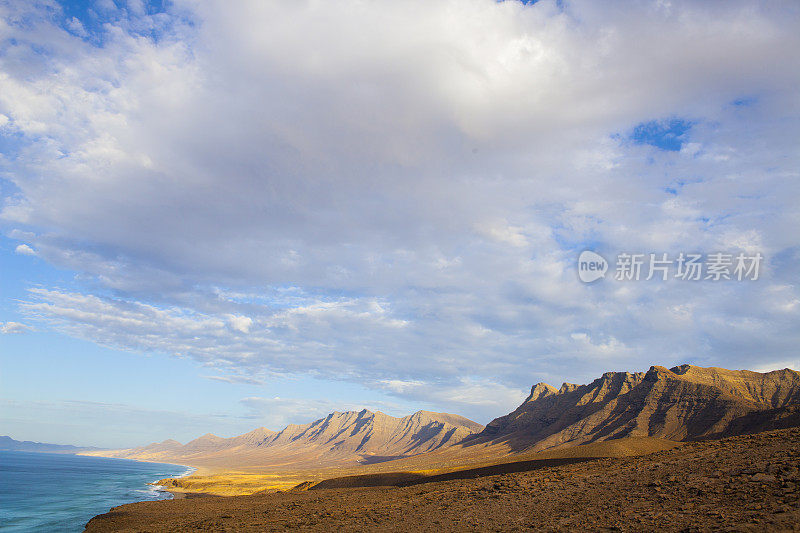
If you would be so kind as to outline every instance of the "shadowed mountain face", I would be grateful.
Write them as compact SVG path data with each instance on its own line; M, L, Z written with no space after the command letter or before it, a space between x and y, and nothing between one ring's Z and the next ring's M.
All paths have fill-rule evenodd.
M209 433L184 445L172 440L137 448L96 453L98 455L155 461L180 462L209 467L252 466L276 468L299 468L304 467L353 465L374 462L420 454L455 444L483 429L481 425L458 415L421 411L402 418L391 417L380 412L363 411L357 412L335 412L307 425L290 425L278 433L263 428L232 438L222 438Z
M800 425L800 373L787 369L764 373L683 365L670 369L655 366L645 373L609 372L587 385L564 384L559 390L546 384L535 384L527 400L514 411L489 423L481 433L469 439L467 445L505 443L513 449L534 451L626 437L654 437L678 441L702 438L714 438Z

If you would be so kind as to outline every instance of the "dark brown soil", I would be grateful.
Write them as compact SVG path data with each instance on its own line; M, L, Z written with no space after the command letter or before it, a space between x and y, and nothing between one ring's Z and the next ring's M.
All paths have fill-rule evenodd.
M800 531L799 485L800 481L800 427L714 441L689 443L670 450L639 457L607 459L476 478L433 482L404 487L379 487L319 490L232 497L212 497L129 504L94 518L86 527L89 532L126 531L391 531L511 531L532 530L555 531Z

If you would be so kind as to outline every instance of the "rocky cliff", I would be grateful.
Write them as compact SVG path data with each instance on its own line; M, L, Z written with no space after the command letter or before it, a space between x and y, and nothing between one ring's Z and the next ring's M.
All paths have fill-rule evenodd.
M534 386L529 397L514 412L491 421L482 432L470 439L470 443L506 442L516 449L541 450L570 445L627 437L655 437L679 441L703 438L714 438L797 425L800 400L800 373L789 369L763 373L683 365L669 369L653 365L646 373L609 372L587 385L565 384L559 389L541 383Z

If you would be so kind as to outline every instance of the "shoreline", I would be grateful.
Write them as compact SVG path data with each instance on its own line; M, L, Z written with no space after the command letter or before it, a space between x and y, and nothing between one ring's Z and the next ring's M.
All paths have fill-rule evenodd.
M184 499L194 497L194 495L187 495L187 493L168 488L164 485L159 484L159 482L168 479L182 479L190 476L200 471L201 467L191 465L158 461L146 460L135 458L107 457L100 455L78 453L73 455L88 457L100 457L108 459L114 459L130 461L141 463L156 464L181 467L189 470L177 476L172 476L168 478L162 478L145 484L151 487L158 492L169 493L172 497L157 501L163 501L173 499ZM202 493L203 496L211 496L211 494ZM127 502L126 504L131 503L137 502Z
M172 497L164 499L183 499L187 498L187 494L182 492L168 489L165 485L161 485L159 482L165 479L180 479L188 477L199 471L200 468L189 465L185 465L173 463L159 463L152 461L138 461L155 464L166 464L183 467L191 470L189 470L180 475L169 478L163 478L147 484L153 486L157 491L169 493Z

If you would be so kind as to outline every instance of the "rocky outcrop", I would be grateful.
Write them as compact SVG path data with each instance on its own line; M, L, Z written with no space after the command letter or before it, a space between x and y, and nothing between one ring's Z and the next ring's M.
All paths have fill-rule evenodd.
M530 395L526 398L525 403L533 401L538 400L547 396L558 394L559 391L553 387L545 383L538 383L532 387Z

